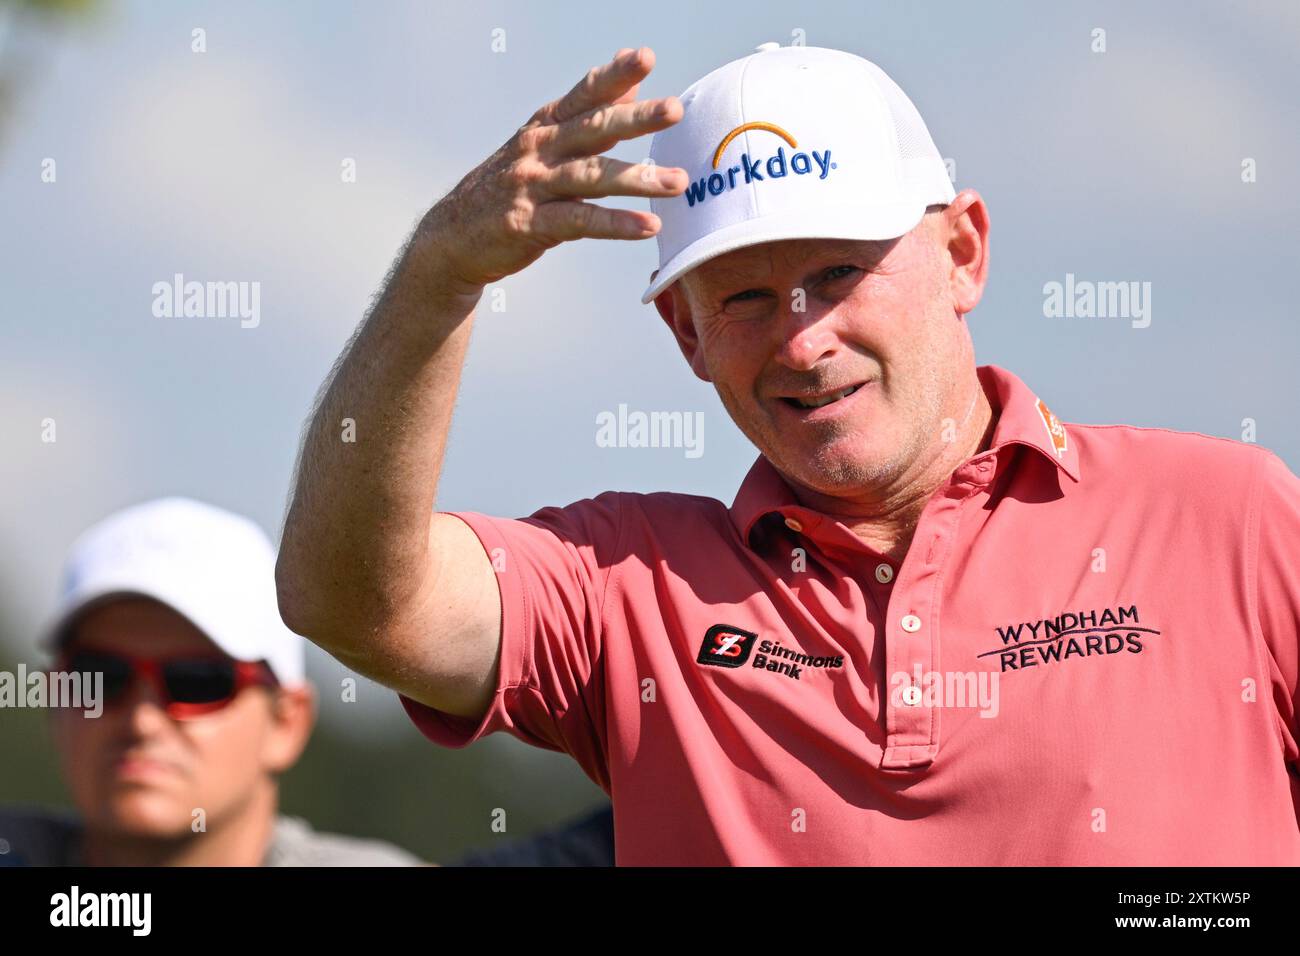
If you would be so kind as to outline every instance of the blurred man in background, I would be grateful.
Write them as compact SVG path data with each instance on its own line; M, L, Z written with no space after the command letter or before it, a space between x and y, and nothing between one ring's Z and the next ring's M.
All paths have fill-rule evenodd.
M305 821L278 813L278 777L295 764L307 743L315 721L315 695L304 676L304 642L280 622L274 588L274 551L263 531L250 520L190 499L168 498L126 508L86 531L73 546L66 568L62 599L44 643L57 655L56 670L102 675L102 714L63 707L52 712L54 737L77 814L0 809L0 837L10 849L0 860L11 865L368 865L418 865L423 861L389 844L314 832Z

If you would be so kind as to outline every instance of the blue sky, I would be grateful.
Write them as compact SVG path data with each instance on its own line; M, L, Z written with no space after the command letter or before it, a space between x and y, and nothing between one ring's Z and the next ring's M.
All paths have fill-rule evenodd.
M916 102L942 154L956 161L956 188L978 188L991 209L991 278L981 306L969 316L979 361L1012 369L1066 422L1124 422L1240 438L1243 418L1256 420L1259 441L1300 469L1295 368L1300 346L1291 293L1300 206L1291 177L1299 166L1300 8L1288 3L1180 3L1176 17L1122 3L1090 3L1075 11L1038 4L667 3L651 5L542 4L106 3L96 21L31 42L43 67L24 84L0 156L0 448L0 595L16 633L29 636L53 603L63 551L81 529L113 509L157 495L185 494L245 513L277 537L302 422L318 387L419 215L531 115L622 46L651 45L659 60L641 95L666 96L765 41L839 47L881 64ZM692 377L655 310L638 302L656 258L654 243L585 243L555 249L527 271L504 281L507 312L481 311L465 374L438 505L515 516L612 489L673 490L730 499L755 455L707 385ZM1070 274L1086 280L1151 282L1152 324L1138 330L1125 320L1044 318L1043 285ZM160 319L151 313L153 283L186 278L261 282L261 324L244 330L235 319ZM619 407L704 413L705 450L598 448L596 416ZM648 155L649 137L621 144L612 155L635 162ZM42 444L40 420L55 418L58 442ZM339 181L343 158L356 159L357 183ZM41 161L57 160L57 183L41 183ZM207 53L190 52L193 28L206 30ZM1240 181L1243 158L1257 161L1257 182ZM313 655L317 677L336 675L332 661ZM1093 29L1106 30L1106 53L1091 51ZM491 52L496 29L505 30L506 52Z

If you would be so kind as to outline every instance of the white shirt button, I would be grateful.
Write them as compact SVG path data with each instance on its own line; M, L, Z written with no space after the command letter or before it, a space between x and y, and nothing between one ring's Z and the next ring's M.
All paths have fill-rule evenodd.
M915 706L921 703L922 695L919 687L915 685L909 685L903 689L901 697L903 703L908 706Z
M883 584L889 583L893 577L893 569L887 563L880 563L875 569L875 575L878 581Z
M796 532L801 532L803 528L802 524L794 518L786 518L785 523L787 527Z
M908 632L917 632L921 627L921 621L919 617L910 614L903 617L901 621L901 625L904 630Z

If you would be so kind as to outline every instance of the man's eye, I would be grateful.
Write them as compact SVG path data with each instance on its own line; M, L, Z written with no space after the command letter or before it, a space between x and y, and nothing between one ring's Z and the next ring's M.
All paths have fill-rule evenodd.
M858 267L850 265L842 265L828 268L823 274L823 278L830 281L845 277L859 271ZM758 297L765 297L767 293L758 289L749 289L728 297L725 301L727 303L748 301Z

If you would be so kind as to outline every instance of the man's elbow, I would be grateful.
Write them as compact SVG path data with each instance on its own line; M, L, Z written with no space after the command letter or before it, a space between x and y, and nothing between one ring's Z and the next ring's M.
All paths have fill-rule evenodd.
M282 550L276 561L275 580L278 609L282 620L289 629L309 640L342 662L355 669L375 654L394 627L392 615L384 611L375 596L350 591L338 581L323 580L298 564Z
M323 625L325 616L320 613L319 603L312 599L312 588L306 582L303 575L282 549L277 558L275 569L275 583L278 608L281 619L290 630L328 649L324 641L329 641Z

